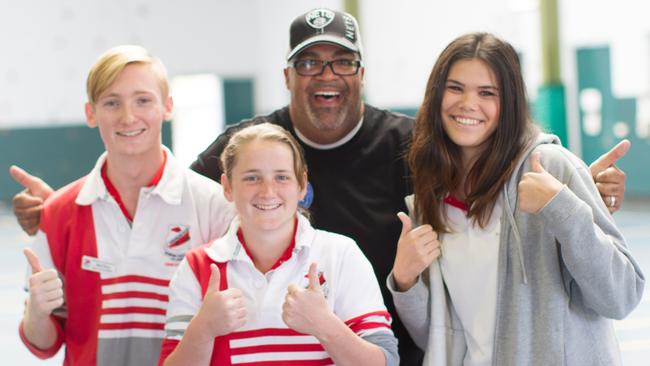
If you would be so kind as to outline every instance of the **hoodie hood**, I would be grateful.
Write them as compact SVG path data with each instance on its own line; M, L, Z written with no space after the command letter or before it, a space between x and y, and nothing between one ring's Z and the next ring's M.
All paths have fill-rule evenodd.
M529 145L521 156L512 175L503 189L504 214L506 219L510 225L514 236L520 264L523 273L522 274L524 284L528 283L526 270L523 258L523 249L520 232L519 228L515 219L515 213L517 209L518 189L518 184L522 176L525 172L530 171L530 167L528 163L531 154L540 144L554 144L561 145L559 137L551 134L539 133L534 141Z

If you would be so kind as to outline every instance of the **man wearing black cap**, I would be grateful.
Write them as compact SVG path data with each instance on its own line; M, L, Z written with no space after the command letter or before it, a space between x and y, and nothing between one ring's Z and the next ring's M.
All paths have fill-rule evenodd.
M286 85L291 95L290 104L269 114L242 121L226 130L192 163L192 169L218 182L221 174L219 157L229 138L236 131L248 125L267 122L282 126L294 135L303 147L309 170L308 193L302 205L310 210L314 227L343 234L355 239L372 264L380 284L384 283L392 267L401 225L395 213L406 210L403 198L410 193L408 168L404 156L414 122L412 118L376 108L362 102L361 93L364 72L362 46L356 19L348 14L323 8L310 11L296 18L290 27L290 47L284 72ZM14 208L21 224L27 232L37 231L38 223L38 204L51 190L39 179L25 174L17 179L29 189L14 197ZM617 147L599 159L600 179L609 180L615 183L598 184L604 197L617 197L609 211L617 211L623 198L625 175L610 164L625 153ZM402 365L421 365L423 355L411 339L396 315L391 296L382 284L382 292L387 306L393 317L393 330L399 341L399 351Z

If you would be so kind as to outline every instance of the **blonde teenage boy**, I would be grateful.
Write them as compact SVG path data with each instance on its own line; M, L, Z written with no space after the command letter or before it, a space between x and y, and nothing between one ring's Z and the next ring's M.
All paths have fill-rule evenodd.
M29 295L20 329L21 338L30 351L40 358L52 357L66 344L65 365L155 365L159 354L168 298L167 285L175 269L187 250L221 236L227 229L233 215L231 205L226 202L219 185L179 165L170 151L161 145L161 128L163 121L171 117L173 102L169 95L165 67L140 46L119 46L105 52L91 68L87 81L86 119L91 128L97 127L106 149L89 174L54 193L46 202L41 217L39 234L32 248L24 251L33 273L28 281Z

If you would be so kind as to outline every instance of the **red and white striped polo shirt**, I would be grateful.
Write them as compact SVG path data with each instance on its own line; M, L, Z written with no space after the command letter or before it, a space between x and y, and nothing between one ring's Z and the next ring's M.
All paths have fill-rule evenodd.
M170 285L170 298L165 329L166 333L161 356L161 363L174 349L181 340L190 321L202 305L203 294L209 281L211 263L217 263L222 273L221 288L238 288L243 292L247 309L247 321L244 327L224 337L216 337L211 365L265 365L269 364L320 365L332 364L332 360L315 337L298 333L288 327L282 320L282 307L289 284L293 283L305 288L308 284L307 273L311 263L316 261L327 302L336 315L361 337L383 332L392 335L390 316L384 305L378 284L370 264L353 240L341 235L314 229L306 218L298 214L298 225L295 236L295 246L290 257L275 268L264 274L257 270L238 239L239 218L234 219L227 234L209 245L190 251L179 267Z
M89 175L56 192L46 203L41 220L41 229L34 244L34 249L45 268L56 268L63 276L67 314L55 318L61 326L57 344L49 350L38 350L27 344L31 351L41 358L52 357L63 343L67 344L65 364L104 365L155 365L159 353L169 295L168 282L187 251L224 234L233 216L233 206L225 201L220 185L179 165L170 152L166 150L167 158L162 175L156 185L142 188L132 222L126 218L114 196L110 194L100 173L107 154L102 155Z

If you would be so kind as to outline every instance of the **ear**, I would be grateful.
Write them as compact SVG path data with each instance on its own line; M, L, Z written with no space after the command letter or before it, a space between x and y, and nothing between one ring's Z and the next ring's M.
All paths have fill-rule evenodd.
M364 86L364 82L365 78L364 79L365 73L365 67L361 67L359 71L360 75L360 77L361 85Z
M97 125L94 114L94 107L88 102L86 102L84 109L87 122L87 125L92 128L93 128L97 127Z
M232 188L226 174L222 174L220 178L220 180L223 190L224 197L225 197L227 201L232 202L233 202L232 195Z
M300 192L300 199L302 200L305 198L307 191L308 180L307 173L303 173L303 175L301 179L302 183L302 188Z
M285 85L288 90L289 88L289 68L287 67L283 69L283 72L285 80Z
M164 102L164 121L170 121L172 118L173 107L174 105L172 96L167 96L166 100Z

